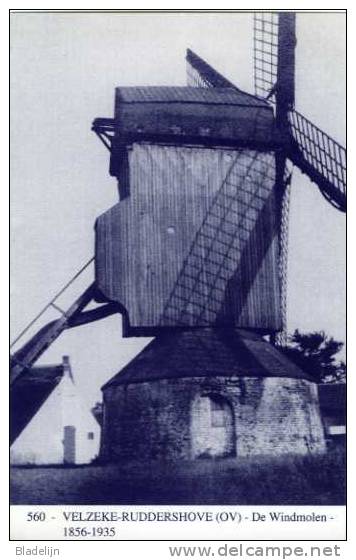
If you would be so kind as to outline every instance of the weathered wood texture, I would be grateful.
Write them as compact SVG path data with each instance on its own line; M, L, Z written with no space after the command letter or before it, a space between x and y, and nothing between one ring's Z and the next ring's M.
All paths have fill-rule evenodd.
M240 91L228 88L162 87L125 87L116 89L115 118L115 132L112 149L110 172L113 176L119 173L121 162L120 153L122 146L135 141L147 141L194 145L213 145L254 147L259 146L271 148L276 145L273 110L265 101Z
M96 226L96 279L99 288L109 299L120 302L127 310L131 327L195 326L228 325L274 331L281 327L278 270L278 239L274 190L275 170L273 154L247 150L238 150L162 146L150 144L134 144L129 153L129 185L127 197L98 218Z
M130 134L137 132L155 135L164 134L171 134L176 136L182 133L187 136L220 138L222 142L232 140L252 143L258 141L267 143L272 141L273 123L273 113L269 108L237 106L233 105L212 105L200 103L189 103L185 104L175 103L138 103L136 104L122 104L118 124L120 132Z

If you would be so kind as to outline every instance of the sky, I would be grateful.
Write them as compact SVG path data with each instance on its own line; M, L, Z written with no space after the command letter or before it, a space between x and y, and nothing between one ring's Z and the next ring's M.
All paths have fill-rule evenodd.
M94 117L113 117L114 88L121 85L186 85L185 50L191 48L242 89L253 93L253 48L252 15L247 13L217 14L29 13L11 13L11 326L13 339L94 253L94 225L96 217L118 201L116 181L108 172L109 153L90 129ZM345 341L345 216L326 202L315 185L295 168L293 173L290 224L288 275L288 330L322 330L340 340ZM297 18L296 82L296 109L345 146L345 15L341 13L298 13ZM151 339L121 338L121 317L113 317L65 332L40 359L39 363L59 363L63 354L70 354L75 380L89 406L101 398L100 387L136 355ZM92 266L58 302L62 308L67 308L95 276ZM52 309L43 318L44 323L58 316Z

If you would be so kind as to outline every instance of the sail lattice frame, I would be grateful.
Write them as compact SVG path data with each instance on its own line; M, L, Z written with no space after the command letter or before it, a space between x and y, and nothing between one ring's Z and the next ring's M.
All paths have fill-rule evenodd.
M254 68L255 90L256 95L265 98L271 95L272 91L276 84L277 80L278 58L278 13L268 12L254 13ZM274 97L271 96L271 101L274 102Z

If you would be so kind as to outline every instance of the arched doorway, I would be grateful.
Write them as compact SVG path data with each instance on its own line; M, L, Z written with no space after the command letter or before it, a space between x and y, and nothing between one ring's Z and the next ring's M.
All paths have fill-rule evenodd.
M219 394L212 393L210 394L198 396L193 402L192 406L191 427L191 446L193 458L204 457L221 457L235 455L236 451L235 438L235 428L233 411L229 400Z

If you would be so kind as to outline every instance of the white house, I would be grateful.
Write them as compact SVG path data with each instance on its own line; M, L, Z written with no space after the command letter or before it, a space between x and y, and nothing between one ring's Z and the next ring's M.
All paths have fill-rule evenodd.
M10 453L11 464L15 465L32 464L42 465L47 464L84 464L89 463L98 455L100 439L100 426L87 405L82 401L73 378L69 358L64 355L62 366L62 378L56 385L43 404L38 409L12 445ZM36 368L37 379L41 373L41 367ZM48 369L46 365L42 367L43 371Z

